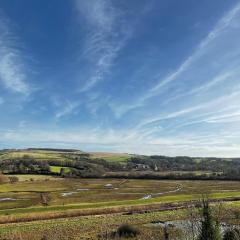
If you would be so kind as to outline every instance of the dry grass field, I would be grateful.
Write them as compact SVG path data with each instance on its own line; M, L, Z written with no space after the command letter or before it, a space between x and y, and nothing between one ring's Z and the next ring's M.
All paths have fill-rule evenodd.
M30 177L22 175L18 183L6 183L0 185L0 221L4 218L8 219L16 217L19 218L32 213L37 214L41 214L41 218L44 218L44 214L48 214L61 213L58 217L65 216L62 212L82 210L98 209L135 206L151 206L157 204L165 204L178 203L200 199L203 194L208 194L210 198L215 199L240 198L240 182L228 181L175 181L171 180L167 181L159 180L135 180L113 179L69 179L45 176L38 176L34 179L30 174ZM43 193L49 195L49 206L46 207L42 206L41 197Z
M159 240L163 239L163 227L152 224L153 222L178 221L184 221L189 218L190 210L170 210L172 211L150 212L146 213L129 215L127 214L122 214L100 215L96 216L74 217L69 218L20 223L10 224L4 224L0 225L0 240L44 240L42 239L50 240L73 240L86 239L90 240L101 239L111 239L109 238L100 237L115 231L122 224L130 224L136 227L140 231L140 235L133 239L143 240L150 239ZM233 223L228 220L230 218L235 218L234 213L239 210L239 204L226 204L222 209L223 221L227 223ZM181 237L181 232L174 228L169 230L170 235L170 239L175 239L176 236ZM234 219L234 225L240 225L240 219Z

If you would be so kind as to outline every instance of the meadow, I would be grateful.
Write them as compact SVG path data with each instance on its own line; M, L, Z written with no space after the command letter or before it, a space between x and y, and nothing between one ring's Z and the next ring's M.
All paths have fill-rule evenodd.
M132 155L124 154L98 153L90 153L43 150L33 150L7 151L0 152L0 160L5 178L10 179L0 183L0 239L9 240L16 240L91 239L107 239L99 235L110 231L115 231L120 224L130 223L142 230L139 239L161 239L164 230L160 227L155 228L151 222L174 221L188 218L188 209L197 205L203 196L207 196L214 206L221 201L227 210L225 216L230 214L235 224L239 224L239 217L233 218L235 212L240 217L240 181L232 180L189 180L159 179L159 176L179 176L183 175L196 176L217 176L223 174L223 168L219 168L216 172L206 169L191 170L177 169L161 171L146 170L140 171L135 166L141 167L148 165L149 158L142 163L135 163L129 159ZM147 174L156 179L141 179L141 174ZM90 174L99 169L102 173L95 178ZM38 169L46 167L45 162L49 166L44 174ZM180 234L176 230L171 230L172 236ZM134 180L131 176L138 177ZM166 165L171 162L167 160ZM10 181L12 179L18 181Z
M181 210L174 210L151 212L147 212L139 214L115 214L107 215L105 214L93 216L87 216L64 218L49 220L8 224L0 224L0 239L3 240L47 240L81 240L86 239L90 240L101 239L111 239L103 236L113 233L122 224L129 224L140 229L140 234L136 239L140 240L149 239L164 239L164 230L161 226L155 225L156 222L179 221L184 221L189 218L193 211L198 211L195 209L191 210L187 209ZM240 225L240 219L235 217L236 211L239 213L239 203L226 203L222 209L223 216L222 219L225 223ZM182 233L176 229L170 227L169 234L170 239L179 239ZM231 219L235 218L234 223ZM219 206L213 206L217 209Z
M157 204L178 203L189 201L197 200L201 198L202 194L208 194L209 198L216 199L236 198L240 197L240 182L234 181L195 181L153 180L97 179L71 179L40 175L15 175L19 177L20 181L15 183L6 183L0 185L0 216L7 218L11 217L15 215L24 214L50 212L58 212L88 209L94 209L109 208L119 206L133 206L144 205L149 206ZM42 206L41 197L43 193L48 195L50 199L47 207Z

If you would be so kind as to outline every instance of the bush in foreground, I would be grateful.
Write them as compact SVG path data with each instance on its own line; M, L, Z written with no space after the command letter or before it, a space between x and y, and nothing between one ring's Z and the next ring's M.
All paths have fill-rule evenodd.
M117 231L117 235L120 237L136 237L139 233L138 229L136 229L136 228L132 226L127 224L124 224L120 226Z

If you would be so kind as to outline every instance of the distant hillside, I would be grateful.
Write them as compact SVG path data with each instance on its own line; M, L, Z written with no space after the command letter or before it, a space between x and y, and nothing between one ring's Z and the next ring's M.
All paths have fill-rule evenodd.
M61 152L81 152L80 150L74 149L63 149L49 148L28 148L25 150L34 151L46 151Z
M0 171L10 174L20 173L21 174L39 174L60 175L66 177L108 177L141 178L162 178L207 179L211 178L218 179L236 179L240 178L240 159L216 158L194 158L185 156L177 157L157 156L159 155L150 156L138 155L123 153L93 152L85 152L75 149L36 148L30 148L26 149L6 149L0 151Z

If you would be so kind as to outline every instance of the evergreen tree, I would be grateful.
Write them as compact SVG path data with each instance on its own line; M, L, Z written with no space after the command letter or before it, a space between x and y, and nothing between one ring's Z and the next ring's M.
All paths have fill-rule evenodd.
M219 222L214 220L213 216L212 215L208 200L207 199L203 199L202 204L203 205L202 210L202 215L201 230L200 235L198 239L201 240L219 240L221 239L220 228Z

